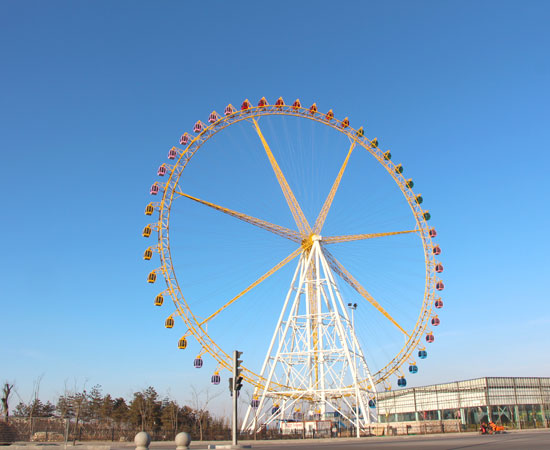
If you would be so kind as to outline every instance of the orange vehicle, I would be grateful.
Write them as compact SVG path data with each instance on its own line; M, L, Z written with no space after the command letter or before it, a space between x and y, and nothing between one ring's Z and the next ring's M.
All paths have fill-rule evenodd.
M495 423L491 421L489 424L490 433L495 434L504 432L504 426L500 425L496 425Z

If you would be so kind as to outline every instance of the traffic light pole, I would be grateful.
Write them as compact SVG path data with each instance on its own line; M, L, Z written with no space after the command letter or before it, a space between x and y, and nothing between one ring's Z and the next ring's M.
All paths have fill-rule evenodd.
M240 376L241 370L240 365L242 361L238 359L241 356L242 352L235 350L233 354L233 379L232 384L230 381L230 387L232 391L233 402L232 427L232 445L236 446L238 441L237 437L238 415L237 416L238 398L239 391L242 386L242 377Z

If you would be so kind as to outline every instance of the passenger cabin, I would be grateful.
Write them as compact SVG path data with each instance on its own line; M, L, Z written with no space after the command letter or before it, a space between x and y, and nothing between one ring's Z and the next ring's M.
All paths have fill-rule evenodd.
M299 110L297 109L301 108L301 103L299 99L296 99L292 106L292 108L295 110Z
M371 145L376 148L378 148L379 142L378 144L378 139L376 137L371 141Z
M283 98L281 97L279 97L276 102L275 105L277 108L281 108L285 105L284 102Z
M364 137L364 130L362 126L357 130L356 135L356 136L360 137Z
M278 405L274 405L271 410L271 414L274 415L278 413L279 411L279 407Z
M203 131L204 127L203 123L200 120L196 122L193 128L194 133L200 133Z
M435 228L431 228L429 231L429 235L431 238L435 238L437 236L437 232L436 232Z
M158 176L162 176L166 175L167 171L167 169L165 165L163 164L158 168L157 173Z
M259 100L258 105L258 107L264 108L269 105L265 97L263 97Z
M433 247L432 253L435 255L439 255L441 254L441 250L439 246L440 245L437 245Z
M214 123L218 121L219 119L219 117L216 111L212 111L208 119L209 123Z
M399 377L397 381L398 386L401 387L405 387L407 383L405 377Z
M344 129L348 127L349 127L349 120L347 116L341 123L340 126Z
M423 202L423 198L419 193L417 196L416 194L415 200L417 204L422 204Z
M427 211L423 213L423 217L426 221L430 220L431 216L431 214Z
M183 145L187 145L189 143L190 139L190 137L188 133L186 131L180 138L180 144Z
M162 306L164 301L163 296L162 294L158 294L155 299L155 306Z
M183 337L179 339L178 344L178 348L181 349L186 349L187 345L187 339L184 337Z
M413 364L412 364L410 365L409 366L409 372L413 374L417 373L418 372L418 368L417 365Z
M410 189L412 189L414 187L414 183L412 179L408 179L406 182L406 186Z
M143 230L142 232L142 236L145 237L150 237L151 233L152 233L152 229L150 225L146 225Z
M196 357L194 361L194 367L197 368L201 368L203 365L203 361L201 357Z
M369 399L368 404L370 408L375 408L376 406L376 401L373 399Z
M152 215L154 211L154 207L152 203L149 203L146 207L145 211L145 215L151 216Z
M441 263L437 263L435 267L435 271L438 273L442 273L444 269L442 264Z
M429 343L433 343L435 339L433 333L432 334L431 332L426 335L426 341Z
M150 247L145 250L143 258L145 260L151 260L153 253L151 247Z
M391 160L392 155L391 155L390 151L386 151L384 154L384 159L387 161Z
M170 149L168 155L168 159L173 160L177 157L177 151L175 147L174 147Z
M395 168L395 172L398 174L402 174L403 172L403 168L402 164L398 164Z
M147 279L148 283L155 283L156 281L157 276L155 271L151 271L153 272L150 272Z
M443 307L443 302L440 298L436 300L434 304L435 308L440 309Z
M227 116L232 114L236 111L235 110L233 106L234 105L228 104L230 105L227 105L224 111L224 114Z
M440 291L444 290L444 283L442 281L438 281L436 284L436 290Z
M221 378L219 374L213 374L211 378L211 383L214 385L219 385L221 380Z
M419 350L418 353L418 357L421 359L426 359L427 357L427 351L425 350Z
M168 328L173 328L174 324L174 320L172 316L169 316L165 321L165 327Z
M156 195L158 194L160 190L159 186L156 182L151 186L150 190L150 194L152 195Z
M436 316L432 318L431 323L434 326L439 326L440 324L440 319Z
M249 110L252 106L248 99L245 99L241 106L241 110L244 111Z
M330 110L329 110L325 116L326 120L330 121L334 119L334 114L332 109Z
M313 114L317 113L318 110L315 102L309 109L309 113L312 115L315 115Z
M258 408L260 403L259 399L252 399L251 403L251 407L254 408Z

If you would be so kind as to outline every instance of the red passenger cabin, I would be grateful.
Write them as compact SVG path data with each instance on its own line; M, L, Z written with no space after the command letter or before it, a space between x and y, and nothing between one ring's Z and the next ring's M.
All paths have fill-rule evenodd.
M249 110L252 106L248 99L245 99L241 106L241 110L244 111Z

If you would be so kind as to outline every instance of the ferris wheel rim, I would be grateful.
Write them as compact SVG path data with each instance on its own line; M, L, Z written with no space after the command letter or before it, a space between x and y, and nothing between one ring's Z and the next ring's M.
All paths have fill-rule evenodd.
M184 149L180 149L179 155L173 166L169 167L170 173L164 187L161 201L156 204L159 211L159 218L157 223L158 235L158 250L161 260L161 266L158 270L162 273L167 284L167 291L173 299L176 310L171 316L176 314L180 316L188 328L186 336L192 335L200 344L204 352L208 352L218 363L220 367L228 369L232 367L231 357L215 342L201 325L182 293L173 264L170 245L169 230L171 207L181 175L196 152L209 140L227 127L246 120L268 116L290 116L311 120L330 127L345 135L372 155L386 170L400 189L411 209L417 225L417 233L420 235L424 252L426 272L425 290L419 315L412 332L408 336L405 344L388 363L372 375L376 385L386 381L394 372L399 372L402 365L411 358L412 352L419 346L420 340L428 327L428 321L432 315L435 292L436 277L434 272L435 260L433 253L434 246L429 232L430 228L424 216L424 211L415 200L414 192L400 172L395 171L397 166L389 159L384 159L384 153L377 145L373 145L374 141L359 135L359 131L349 126L341 127L342 121L335 118L327 119L325 113L311 113L310 109L285 105L281 106L265 105L246 109L224 116L205 128L201 132L191 139ZM246 381L257 387L262 387L265 380L252 370L243 366L243 375ZM367 380L362 381L368 385Z

